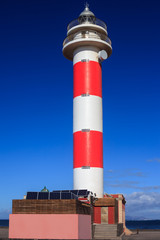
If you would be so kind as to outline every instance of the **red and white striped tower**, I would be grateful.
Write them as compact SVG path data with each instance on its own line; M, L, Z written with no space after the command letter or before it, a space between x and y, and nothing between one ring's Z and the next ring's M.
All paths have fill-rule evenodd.
M101 62L109 57L112 52L111 42L107 35L107 28L104 22L96 18L94 14L89 9L87 3L84 10L80 15L79 18L73 21L68 26L67 31L67 37L64 41L63 46L63 55L68 59L73 61L74 80L73 99L73 169L74 167L73 174L74 189L87 189L97 194L97 197L103 197L103 138L102 115L102 93Z

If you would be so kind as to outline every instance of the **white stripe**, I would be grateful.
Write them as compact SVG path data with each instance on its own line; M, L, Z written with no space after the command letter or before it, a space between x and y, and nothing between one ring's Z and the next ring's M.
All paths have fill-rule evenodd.
M102 98L97 96L91 95L87 96L79 96L74 98L73 101L73 132L81 131L83 129L88 129L102 132Z
M74 186L72 187L76 190L77 189L86 189L93 192L94 193L96 193L96 196L100 198L104 197L103 196L103 168L92 168L88 169L77 168L73 169L73 180Z
M98 62L99 61L98 59L98 55L99 49L95 47L89 46L82 46L84 47L80 47L75 50L73 54L74 55L73 60L73 65L78 62L81 62L79 61L86 59L84 60L94 61Z

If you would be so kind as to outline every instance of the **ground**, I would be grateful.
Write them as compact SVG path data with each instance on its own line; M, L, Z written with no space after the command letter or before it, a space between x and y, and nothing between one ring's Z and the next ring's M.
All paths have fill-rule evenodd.
M138 235L136 231L133 231L133 234L129 236L125 236L124 235L123 240L160 240L160 230L139 230L139 231Z
M0 227L0 239L8 239L8 227Z
M133 231L133 234L129 236L123 236L122 240L160 240L160 230L140 230L138 234L137 233L136 231ZM3 239L3 240L7 240L8 238L8 227L0 227L0 240Z

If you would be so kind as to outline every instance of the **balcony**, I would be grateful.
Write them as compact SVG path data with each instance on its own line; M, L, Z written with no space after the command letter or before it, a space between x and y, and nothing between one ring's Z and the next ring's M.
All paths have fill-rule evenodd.
M92 39L97 40L95 39L100 40L101 40L107 43L111 46L111 40L106 36L108 35L103 34L93 31L80 31L80 32L72 34L65 38L64 42L63 43L63 47L68 43L74 40L81 40L83 39L88 40Z
M91 18L85 17L87 18L83 20L85 21L80 21L80 20L79 18L74 20L70 23L69 24L67 28L67 31L71 30L70 29L79 25L85 24L89 24L87 23L99 26L103 28L107 31L107 27L105 23L101 20L97 18Z

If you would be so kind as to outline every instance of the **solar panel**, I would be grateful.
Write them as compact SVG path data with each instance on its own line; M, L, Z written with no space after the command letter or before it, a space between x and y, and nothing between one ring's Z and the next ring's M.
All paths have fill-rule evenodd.
M78 195L78 190L70 190L70 192L76 194L74 195Z
M50 199L60 199L60 192L57 192L53 191L55 192L50 192Z
M84 196L88 195L87 191L88 192L86 189L83 189L78 191L78 196Z
M90 192L85 189L80 189L82 190L67 190L55 191L48 193L50 192L27 192L26 200L27 199L78 199L78 195L79 196L87 197L91 192Z
M37 199L37 196L38 192L27 192L26 200L27 199Z
M61 195L61 199L71 199L72 195L71 197L71 193L67 192L69 193L65 192L62 192Z
M71 199L75 199L78 200L78 196L73 193L71 193Z
M69 190L62 190L59 192L65 193L66 192L67 193L71 191Z
M38 197L38 199L48 199L49 197L49 192L39 192Z

